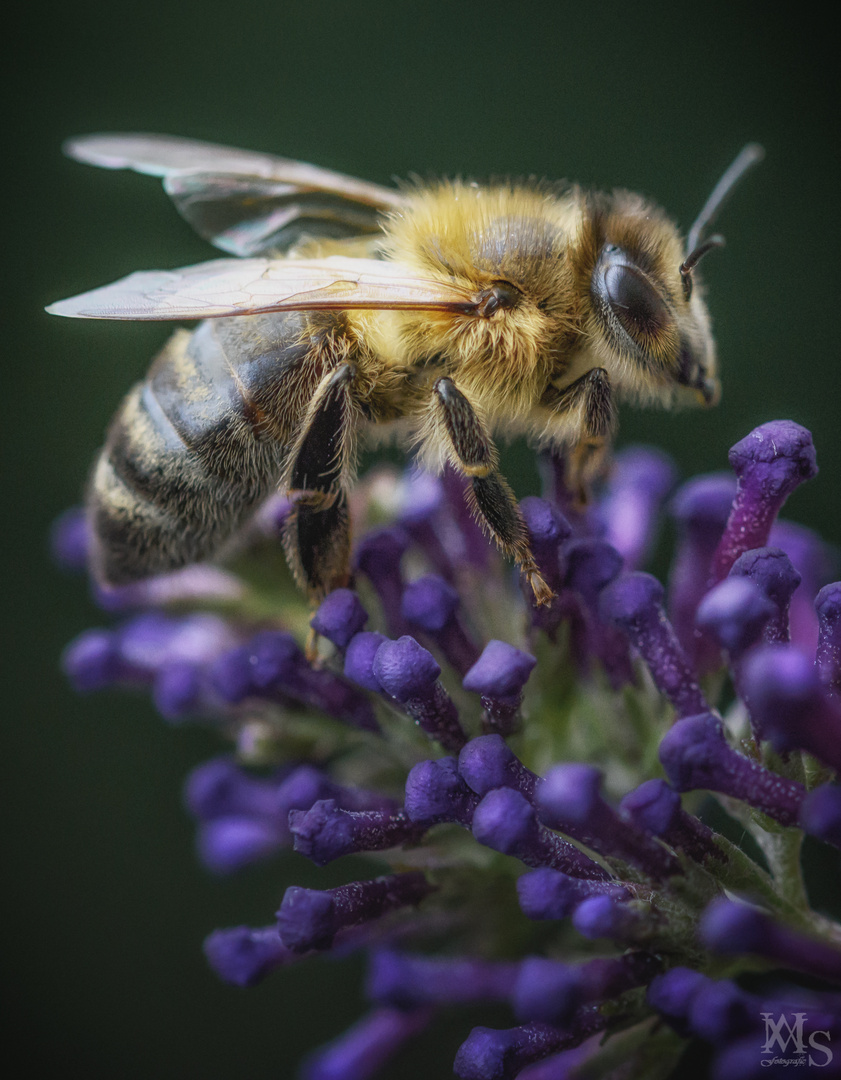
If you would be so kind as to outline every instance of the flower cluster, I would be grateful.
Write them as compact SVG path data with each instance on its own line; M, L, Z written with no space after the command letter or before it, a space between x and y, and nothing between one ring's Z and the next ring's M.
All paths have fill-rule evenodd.
M347 884L322 890L289 885L263 926L218 929L204 944L211 968L231 985L252 986L284 967L327 951L366 950L370 1013L302 1066L306 1080L365 1080L446 1008L500 1001L511 1013L511 1027L466 1030L453 1067L462 1080L550 1080L586 1067L586 1076L665 1077L692 1037L709 1043L718 1080L774 1075L782 1057L841 1076L841 927L810 907L801 871L803 834L841 848L841 606L832 550L808 530L776 519L790 492L817 473L811 435L790 421L763 424L731 449L729 473L697 477L677 488L673 463L656 450L638 447L619 454L600 498L582 510L568 497L560 460L542 455L543 495L520 503L540 572L557 596L542 608L487 542L466 510L458 477L375 472L355 492L355 588L331 592L314 614L307 611L279 562L279 534L290 506L280 496L265 507L230 569L198 567L129 588L96 592L117 624L83 634L66 650L64 670L81 691L117 684L147 687L164 718L211 723L234 744L232 752L197 767L187 781L186 803L197 824L199 856L211 870L224 874L292 848L321 866L346 856ZM666 508L678 535L667 587L643 570ZM83 517L73 512L56 526L55 553L66 566L83 566L87 541ZM356 855L381 861L381 876L354 880Z

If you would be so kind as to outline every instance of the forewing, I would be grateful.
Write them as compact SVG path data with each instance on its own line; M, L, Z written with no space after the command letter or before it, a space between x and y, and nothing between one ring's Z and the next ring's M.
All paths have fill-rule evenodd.
M286 158L168 136L140 134L102 134L69 139L64 152L77 160L107 168L129 168L141 173L162 177L165 188L179 211L201 236L231 255L246 257L271 252L279 255L306 237L339 239L378 232L380 215L403 205L404 197L397 191Z
M459 286L414 276L407 268L377 260L332 257L320 260L218 260L170 271L137 272L111 284L56 303L46 309L52 314L80 318L142 320L189 320L290 310L339 310L357 308L437 310L476 314L478 299L472 292Z

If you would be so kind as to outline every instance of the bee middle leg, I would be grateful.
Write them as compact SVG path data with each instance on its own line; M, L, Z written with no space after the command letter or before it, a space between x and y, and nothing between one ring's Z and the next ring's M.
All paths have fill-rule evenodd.
M471 404L448 377L436 380L433 392L435 409L447 435L452 452L451 461L462 474L471 480L465 494L473 513L504 555L516 563L528 580L538 604L548 604L555 596L540 574L531 549L527 529L510 486L497 470L497 453L489 436Z
M594 368L562 390L551 387L541 402L560 415L579 412L581 436L567 459L566 480L574 499L580 508L589 504L591 485L603 471L610 449L615 423L615 408L611 386L607 372L602 368Z
M356 414L353 398L354 365L344 363L327 373L317 388L292 451L287 472L287 488L295 504L284 531L284 545L288 562L296 579L313 601L319 600L334 588L346 585L349 579L350 532L346 492L354 462Z

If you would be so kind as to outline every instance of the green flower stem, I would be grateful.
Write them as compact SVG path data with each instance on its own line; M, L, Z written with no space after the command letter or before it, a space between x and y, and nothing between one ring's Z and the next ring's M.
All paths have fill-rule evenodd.
M746 894L777 912L793 923L806 928L811 925L800 876L799 860L796 867L800 890L792 890L800 899L795 901L788 887L780 889L777 884L782 869L774 864L757 833L762 831L765 836L771 835L761 830L752 830L772 868L772 874L767 873L739 848L721 835L716 834L716 844L725 856L725 863L710 866L722 886L732 891ZM798 833L798 854L801 834ZM789 887L789 882L783 878L784 885ZM784 833L782 838L788 840Z
M809 903L803 880L800 860L803 837L803 833L798 829L790 828L783 831L767 830L759 826L752 831L768 862L772 877L781 896L801 912L809 911Z
M620 1075L644 1077L648 1080L664 1080L672 1075L675 1064L685 1048L686 1043L677 1033L659 1021L648 1019L626 1030L616 1033L591 1057L576 1070L576 1077L580 1080L597 1080Z

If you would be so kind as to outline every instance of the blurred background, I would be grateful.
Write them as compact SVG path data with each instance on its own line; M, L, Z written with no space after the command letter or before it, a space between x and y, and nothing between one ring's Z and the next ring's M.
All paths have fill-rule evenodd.
M712 413L622 413L620 444L643 439L670 450L685 475L725 467L728 447L762 421L786 416L810 427L817 446L821 475L792 498L786 513L841 542L841 431L838 390L839 226L837 121L831 48L768 6L755 18L731 5L423 1L187 3L76 4L20 7L7 29L6 212L5 392L4 455L6 658L13 691L3 722L6 865L6 1018L25 1055L27 1077L83 1072L89 1078L288 1078L306 1049L340 1032L360 1011L357 962L306 964L245 993L220 985L204 965L201 939L216 926L267 922L289 883L313 885L330 877L295 856L233 879L214 880L197 865L179 791L188 768L221 749L207 731L167 727L145 699L115 694L75 697L58 671L60 650L72 636L99 620L82 583L51 568L46 545L50 522L78 497L112 411L169 332L166 326L59 321L42 313L45 304L140 269L185 265L214 255L178 217L153 179L86 168L61 158L60 143L71 134L113 130L159 131L279 153L384 183L409 173L564 177L597 187L623 186L652 196L687 229L724 167L748 139L764 143L768 159L739 189L719 223L729 243L703 265L723 370L723 404ZM446 1077L457 1046L477 1015L439 1026L390 1076ZM515 448L505 459L521 496L537 488L529 457Z

